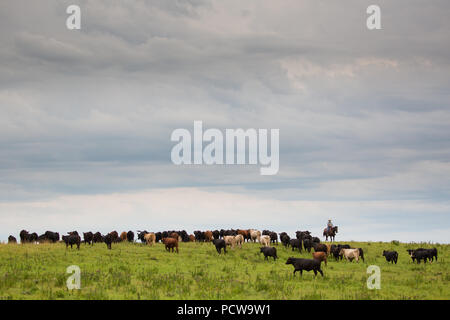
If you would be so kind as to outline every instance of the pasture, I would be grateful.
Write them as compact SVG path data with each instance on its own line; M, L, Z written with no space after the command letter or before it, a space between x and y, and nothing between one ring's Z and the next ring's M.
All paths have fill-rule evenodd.
M279 259L275 261L271 258L267 262L259 252L260 244L245 243L242 249L229 249L226 255L218 255L212 243L180 243L180 253L167 253L162 243L158 243L152 247L137 243L124 242L112 245L112 250L108 250L103 242L91 246L82 244L80 250L66 248L64 243L48 244L0 244L0 299L230 299L450 299L449 245L366 242L335 242L363 248L366 262L335 261L330 255L327 267L322 262L323 278L319 275L315 278L313 272L304 272L302 278L298 272L293 278L293 266L284 264L289 256L311 258L310 252L293 252L280 244L276 246ZM438 262L413 264L405 249L437 247L438 253ZM66 286L67 275L66 268L71 265L78 265L81 269L81 289L69 291ZM381 290L367 290L366 282L369 275L365 270L370 264L381 267ZM399 254L398 265L387 263L382 255L383 250L396 250Z

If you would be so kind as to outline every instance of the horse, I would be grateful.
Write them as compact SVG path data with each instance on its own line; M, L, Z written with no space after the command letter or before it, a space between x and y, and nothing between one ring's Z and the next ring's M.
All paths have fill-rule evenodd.
M338 232L338 228L339 227L335 226L331 228L330 229L328 232L328 228L325 228L322 235L326 237L326 241L328 241L328 237L330 237L330 240L333 241L335 240L335 236Z

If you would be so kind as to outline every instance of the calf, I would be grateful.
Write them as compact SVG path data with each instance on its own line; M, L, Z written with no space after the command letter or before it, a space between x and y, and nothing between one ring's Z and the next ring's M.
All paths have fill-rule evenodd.
M309 271L313 270L316 277L318 271L323 277L323 273L320 267L321 265L321 261L314 259L309 259L295 258L291 257L287 259L286 264L292 264L294 267L294 276L297 271L300 271L301 277L302 275L303 270L308 271Z
M213 239L212 242L215 246L216 249L219 254L221 254L221 253L222 247L225 255L226 253L226 245L225 240L221 239Z
M397 251L388 251L384 250L383 252L383 256L385 256L387 262L389 262L397 264L398 256L398 255Z
M277 255L276 248L274 247L261 247L260 249L260 253L263 253L266 261L267 259L268 261L268 257L273 257L275 262L276 258L277 260Z
M166 250L170 252L170 250L171 248L173 253L175 248L176 249L176 253L179 253L178 246L178 237L176 238L168 237L170 238L163 238L162 241L164 243L165 247Z
M242 244L244 243L244 238L242 234L237 234L239 235L234 236L233 241L233 246L239 246L239 248L242 248Z
M314 252L313 254L312 252L313 259L319 260L320 261L324 261L326 266L327 264L327 254L324 252Z

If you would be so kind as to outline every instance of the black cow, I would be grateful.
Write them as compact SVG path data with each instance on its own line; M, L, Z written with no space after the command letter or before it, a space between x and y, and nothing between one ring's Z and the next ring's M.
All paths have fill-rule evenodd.
M313 270L316 277L318 271L323 277L323 273L321 269L321 262L320 260L312 259L305 259L299 258L289 257L286 262L286 264L292 264L294 267L294 276L297 271L300 271L301 277L302 275L303 270L308 271L309 271Z
M317 237L312 237L312 242L315 243L320 243L320 239Z
M384 250L383 252L383 256L385 256L387 262L389 262L397 264L398 256L398 255L397 251L388 251Z
M266 261L267 260L269 256L274 258L274 262L278 257L277 256L276 248L274 247L261 247L260 249L260 253L263 253Z
M312 240L308 239L304 239L303 242L304 249L308 251L309 252L311 252L311 247L312 249L313 244Z
M11 234L8 238L8 243L17 243L17 239L13 236Z
M216 230L214 230L213 232L212 230L213 238L215 239L219 239L220 237L220 231Z
M70 244L71 248L72 249L74 244L77 245L77 249L79 250L80 249L81 237L78 235L73 234L69 235L66 235L62 236L62 238L66 245L66 250Z
M107 246L108 249L111 250L112 246L111 246L114 241L114 237L115 238L113 234L109 233L105 236L104 235L103 241Z
M290 240L291 240L289 236L285 233L284 234L280 234L280 239L283 245L287 248L290 244Z
M215 246L216 249L219 254L221 254L221 250L223 247L224 254L226 254L226 245L225 240L221 239L213 239L212 242Z
M330 251L331 253L337 262L340 258L341 261L343 259L343 255L340 254L341 249L340 247L333 244L332 246L331 244Z
M428 258L429 262L430 260L430 264L434 259L435 258L437 262L437 249L435 248L429 249L421 248L417 248L419 249L411 250L412 249L407 250L411 257L413 262L417 260L418 265L422 259L423 259L425 264Z
M278 236L276 232L270 232L270 235L269 233L271 243L275 244L275 242L278 246Z
M294 249L296 248L300 251L298 252L302 252L302 241L299 239L291 239L290 242L291 248L292 246L292 251L296 250Z
M130 231L128 231L127 234L127 238L128 242L134 242L134 232Z
M93 236L93 243L98 243L103 242L103 238L100 232L96 232Z
M89 243L87 244L93 245L93 241L94 235L92 232L85 232L87 233L83 233L84 244L85 244Z

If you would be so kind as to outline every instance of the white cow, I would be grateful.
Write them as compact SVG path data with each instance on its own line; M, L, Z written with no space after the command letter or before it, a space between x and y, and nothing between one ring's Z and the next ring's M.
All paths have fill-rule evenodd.
M341 255L343 255L346 259L348 261L353 261L354 258L358 263L360 255L359 249L341 249L340 254Z
M261 233L261 232L257 230L251 229L250 231L250 235L251 239L253 242L260 241Z
M270 245L270 236L266 235L264 235L260 237L260 243L265 247L269 247Z

